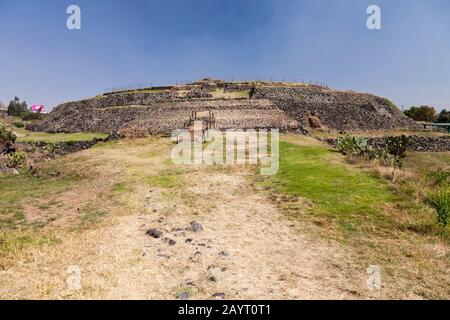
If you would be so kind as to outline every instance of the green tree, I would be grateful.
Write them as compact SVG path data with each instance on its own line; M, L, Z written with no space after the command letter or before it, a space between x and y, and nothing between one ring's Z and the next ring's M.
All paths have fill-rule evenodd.
M7 111L7 114L10 116L19 116L27 112L28 112L28 107L25 101L21 102L20 101L19 97L16 96L9 104Z
M445 109L441 111L438 117L436 122L439 123L450 123L450 111L448 111Z
M409 138L404 135L400 135L402 136L397 136L385 137L384 140L385 145L384 148L387 156L391 157L392 161L393 168L392 177L392 181L395 182L395 172L396 168L401 168L403 165L402 159L405 157L409 142Z
M408 110L404 111L404 114L409 117L416 121L420 121L433 122L436 120L436 111L433 107L429 106L423 106L417 107L413 106Z

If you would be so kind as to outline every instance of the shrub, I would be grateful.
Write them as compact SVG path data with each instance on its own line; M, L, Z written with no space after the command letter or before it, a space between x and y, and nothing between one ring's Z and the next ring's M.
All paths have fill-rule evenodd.
M14 133L6 128L3 124L0 124L0 153L5 152L9 152L13 147L16 137Z
M374 148L369 145L367 139L360 137L354 137L347 135L339 139L335 147L340 153L354 157L364 157L369 160L378 159L382 165L386 165L393 166L392 180L395 181L395 169L402 167L402 158L405 157L409 140L405 135L390 137L385 137L384 144L381 148Z
M14 152L7 155L7 159L6 163L7 167L12 168L19 168L24 166L26 162L26 155L22 152Z
M55 152L60 150L61 148L61 146L57 143L48 143L41 149L45 152L50 153L55 153Z
M349 155L354 157L361 156L367 153L371 149L368 145L367 140L361 137L354 137L347 135L339 139L335 147L338 151L346 155Z
M25 124L24 123L20 121L17 121L12 124L17 128L24 128L25 126Z
M5 142L9 142L14 143L16 139L16 137L13 132L7 129L4 125L0 123L0 137L1 141Z
M40 113L35 113L27 111L27 112L22 113L20 116L22 120L27 121L38 120L42 120L45 118L46 114Z
M407 147L409 142L409 138L404 135L400 135L402 136L397 136L385 137L384 149L386 154L385 160L391 160L393 168L392 177L392 181L395 181L395 172L396 168L401 168L403 165L402 159L406 156Z
M447 226L449 221L450 211L450 189L448 188L441 190L437 191L428 196L428 200L429 204L435 208L437 212L437 216L438 224L443 227Z
M406 154L407 148L409 141L408 137L404 135L400 135L402 136L395 136L385 137L385 149L388 154L390 154L398 159L404 158Z

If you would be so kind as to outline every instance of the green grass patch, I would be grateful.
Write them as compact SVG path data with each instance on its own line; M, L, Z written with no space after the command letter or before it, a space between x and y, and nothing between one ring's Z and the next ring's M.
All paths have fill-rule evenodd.
M233 96L237 98L242 98L249 97L250 95L250 90L246 90L242 91L236 91L230 94Z
M450 219L450 188L444 188L446 189L436 191L430 194L428 198L428 201L432 207L436 209L437 213L437 218L438 222L442 227L446 227L449 223Z
M5 255L12 255L17 252L30 247L35 246L39 247L52 244L59 243L61 240L53 234L40 234L34 231L9 231L7 232L0 232L0 254Z
M158 89L157 89L141 89L143 90L138 90L130 91L130 93L137 93L135 94L142 93L158 94L160 93L170 92L170 90Z
M95 140L93 139L98 138L105 139L109 134L95 133L56 133L34 132L28 131L23 128L17 128L13 130L17 137L17 142L65 142L88 141Z
M426 174L428 180L432 182L435 186L442 187L449 186L450 184L450 170L435 170L427 173Z
M219 88L212 92L213 98L226 98L231 99L246 98L250 97L250 90L246 90L229 92L225 92L223 88Z
M131 192L132 190L132 189L128 184L124 182L122 182L115 184L113 187L113 193L119 194Z
M419 173L425 173L434 171L439 170L450 170L450 152L408 152L407 156L404 160L404 167L412 171L415 171Z
M364 219L378 215L379 209L383 204L392 200L392 196L389 191L388 185L384 183L379 179L366 173L351 168L347 165L336 160L336 155L325 147L319 146L300 146L285 142L280 142L280 169L278 174L267 179L264 183L273 186L277 191L302 197L311 201L314 205L310 213L335 219L344 231L356 231Z
M179 175L175 173L168 173L170 174L166 174L154 176L149 176L145 178L145 182L151 186L153 187L164 188L174 188L180 186L181 183Z
M97 223L101 218L107 215L107 212L102 210L98 209L98 207L91 203L92 204L89 204L83 209L82 214L80 218L80 226L83 227L88 227L93 224Z
M60 201L52 200L49 202L47 202L38 206L38 209L41 210L47 210L52 208L53 207L57 206L61 206L62 202Z
M19 224L24 224L25 220L23 209L23 201L35 199L37 201L42 197L44 197L64 191L71 187L76 181L76 177L35 177L27 172L23 172L18 175L12 175L0 176L0 230L14 228Z
M384 98L382 99L385 105L386 105L393 110L397 110L398 111L399 109L393 102L386 98Z

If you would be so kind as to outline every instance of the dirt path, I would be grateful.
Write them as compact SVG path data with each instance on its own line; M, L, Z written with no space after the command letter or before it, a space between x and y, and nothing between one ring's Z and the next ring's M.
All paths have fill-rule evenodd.
M189 205L175 197L167 200L158 190L144 190L135 199L142 201L144 210L140 214L114 218L111 226L89 231L80 239L66 239L62 248L47 248L33 254L33 258L1 274L2 278L16 281L5 286L18 290L7 294L14 297L130 299L168 299L188 297L206 299L214 296L237 299L338 299L351 297L343 289L345 280L336 277L336 269L331 260L341 260L343 255L337 247L321 244L308 238L299 231L299 226L285 218L269 200L252 192L245 174L225 174L217 173L212 175L195 175L195 183L184 192L184 196L195 201ZM68 265L80 266L83 287L81 291L68 291L65 284L66 272ZM149 228L156 228L164 233L158 240L145 234ZM185 230L193 220L202 225L203 231L196 232ZM170 214L160 215L170 210ZM170 240L177 241L172 246Z
M297 226L280 215L276 207L266 199L253 193L244 174L217 174L197 174L191 178L195 183L184 192L184 196L195 200L195 205L189 207L172 199L173 203L165 203L173 209L172 213L162 218L156 214L138 216L119 224L114 232L118 237L101 249L105 252L114 251L120 243L124 244L122 253L136 251L136 264L131 268L126 264L120 264L117 287L111 289L105 297L122 299L135 298L170 298L179 297L210 298L215 295L228 298L305 299L345 298L344 291L338 289L337 279L332 278L336 275L330 268L328 256L336 258L340 249L314 243L298 232ZM161 239L154 239L145 235L145 231L153 227L163 232ZM195 232L188 230L192 220L202 225L202 231ZM161 203L157 192L148 203Z

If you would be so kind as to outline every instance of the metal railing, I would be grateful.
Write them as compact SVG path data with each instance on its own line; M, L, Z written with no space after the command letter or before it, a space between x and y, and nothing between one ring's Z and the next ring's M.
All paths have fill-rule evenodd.
M152 83L144 83L140 84L128 85L124 86L108 88L103 91L106 93L114 93L126 91L141 90L150 88L153 86Z
M450 123L421 123L421 124L425 130L429 127L445 128L450 135Z
M281 83L279 82L304 84L315 85L323 87L328 88L328 85L322 82L307 80L300 78L293 78L283 77L279 78L275 77L260 77L254 76L256 77L244 76L233 76L229 77L208 77L215 80L219 80L227 82L251 82L255 81L264 82L268 82ZM184 80L182 81L176 81L175 84L178 85L187 85L199 81L199 80L194 81L192 80Z
M285 83L293 83L314 85L326 88L329 88L327 84L320 82L307 80L300 78L280 78L270 77L266 78L260 77L238 76L234 76L230 77L210 77L211 79L224 81L227 82L248 82L257 81L262 82ZM128 91L149 89L153 87L152 83L144 83L142 84L138 84L115 87L105 89L104 92L105 94L121 92ZM189 85L200 80L184 80L182 81L175 81L174 85Z

